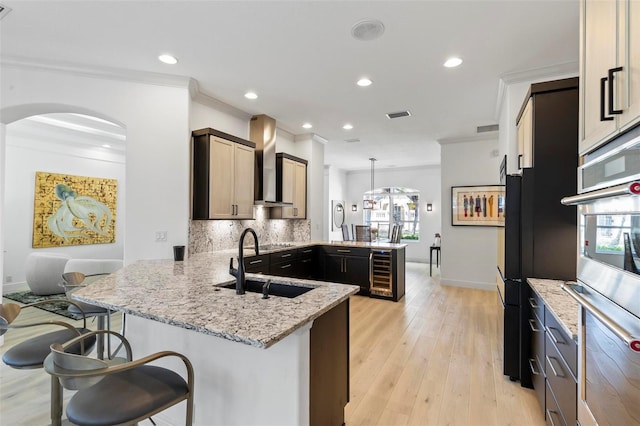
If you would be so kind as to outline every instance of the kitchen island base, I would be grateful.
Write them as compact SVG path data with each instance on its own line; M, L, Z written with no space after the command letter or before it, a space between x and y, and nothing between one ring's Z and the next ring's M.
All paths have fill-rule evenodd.
M348 402L349 388L348 377L349 301L346 300L275 344L266 349L227 340L202 333L130 315L127 319L126 334L132 345L135 359L161 350L174 350L187 356L195 367L195 390L194 425L264 425L268 424L289 425L344 424L344 406ZM182 403L154 417L158 424L177 425L184 424L185 408ZM181 373L179 364L166 361L160 364Z

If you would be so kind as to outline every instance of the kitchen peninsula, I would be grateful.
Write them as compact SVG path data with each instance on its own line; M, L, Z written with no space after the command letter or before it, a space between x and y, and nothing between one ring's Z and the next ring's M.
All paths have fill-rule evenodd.
M126 313L126 336L132 344L135 359L160 350L175 350L190 358L195 370L195 406L194 425L268 424L291 425L320 424L343 424L344 407L348 401L349 354L349 297L360 290L357 286L291 278L273 277L247 273L247 278L277 281L288 285L314 287L311 291L293 298L271 296L264 300L261 293L236 294L235 289L220 286L233 280L229 273L229 258L237 255L237 250L195 254L183 262L168 260L145 260L137 262L74 293L73 298ZM178 405L156 416L164 424L181 424L184 420L184 406ZM170 368L181 371L179 365L168 364Z

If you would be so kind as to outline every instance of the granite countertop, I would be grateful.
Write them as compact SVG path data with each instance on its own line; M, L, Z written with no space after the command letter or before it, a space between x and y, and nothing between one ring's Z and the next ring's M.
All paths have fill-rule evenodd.
M544 300L546 308L548 308L559 321L567 334L577 341L578 329L578 322L580 311L580 305L564 291L560 286L566 282L559 280L527 278L528 282L536 293Z
M193 255L181 262L170 260L141 260L101 279L73 293L75 299L141 317L261 348L267 348L358 292L358 286L246 273L247 278L267 279L299 286L316 286L313 290L294 298L272 297L265 299L258 293L235 294L235 289L221 288L217 285L236 280L229 273L229 259L237 256L237 250L224 250L211 253L201 253ZM300 247L312 244L294 244ZM279 248L268 252L289 249ZM245 250L246 256L253 250Z
M312 241L308 242L293 242L281 243L279 247L267 250L259 249L260 253L263 254L275 252L288 249L312 246L330 246L351 247L360 248L383 249L398 249L406 247L407 243L398 243L380 242L376 241L372 242L344 241L332 241L328 242L324 241ZM253 255L253 244L251 243L246 245L244 254ZM281 244L287 244L285 246Z

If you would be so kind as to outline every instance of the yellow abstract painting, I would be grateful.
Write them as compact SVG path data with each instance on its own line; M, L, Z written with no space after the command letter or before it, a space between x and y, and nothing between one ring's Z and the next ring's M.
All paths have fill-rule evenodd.
M93 177L89 177L43 172L36 172L34 202L33 241L32 246L36 248L115 243L115 232L117 197L117 180Z

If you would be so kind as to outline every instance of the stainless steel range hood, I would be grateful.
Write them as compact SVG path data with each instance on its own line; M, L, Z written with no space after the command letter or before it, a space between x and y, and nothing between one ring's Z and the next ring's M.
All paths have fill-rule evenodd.
M267 207L289 207L293 204L276 200L276 120L265 115L258 115L251 118L250 125L250 140L256 144L255 152L256 158L255 188L254 205L261 205Z

